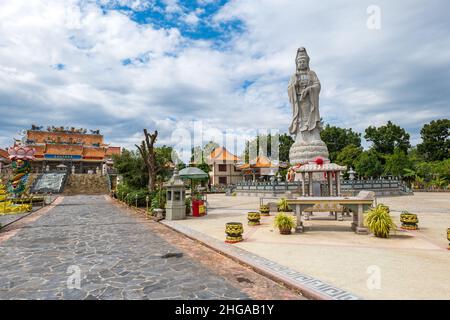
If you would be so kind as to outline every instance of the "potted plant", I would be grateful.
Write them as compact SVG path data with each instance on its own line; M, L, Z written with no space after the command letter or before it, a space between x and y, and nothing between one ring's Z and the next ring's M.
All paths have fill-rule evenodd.
M263 216L269 216L270 214L270 209L269 205L260 205L260 215Z
M295 227L296 225L295 219L294 216L287 214L283 212L280 212L275 216L274 221L274 226L278 228L280 233L281 234L286 235L291 234L291 229Z
M289 205L286 198L281 198L278 202L278 212L292 212L292 210Z
M251 226L260 225L260 213L258 212L248 212L247 219L248 217L248 225Z
M416 214L409 213L408 211L402 211L401 215L400 216L400 220L402 224L401 228L403 229L410 230L417 230L418 228L417 223L418 225L418 218Z
M366 211L365 222L370 231L373 232L376 237L384 238L388 238L390 233L391 229L395 230L396 226L392 219L390 215L389 208L383 204L379 204L377 207L373 208L367 212Z
M226 223L225 234L226 232L226 238L225 242L228 243L235 243L240 242L244 239L242 237L243 231L243 227L242 223L238 222L228 222L230 223Z
M192 201L191 197L186 197L185 200L186 211L186 215L191 215L191 206L192 204L191 199Z

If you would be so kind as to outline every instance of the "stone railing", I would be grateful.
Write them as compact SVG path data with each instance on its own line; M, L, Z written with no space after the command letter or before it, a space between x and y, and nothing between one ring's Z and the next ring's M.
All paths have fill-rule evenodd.
M301 189L301 182L280 182L276 181L272 182L264 182L242 181L244 182L237 183L234 189L237 192L257 192L272 193L276 194L279 193L283 193L287 191L295 191Z
M377 195L391 195L410 194L411 192L401 180L378 179L374 180L347 180L341 181L341 191L344 193L357 193L362 190L366 190L375 191ZM300 192L302 185L300 181L294 182L280 182L276 181L272 182L243 181L235 185L233 189L238 193L245 194L258 193L273 194L275 195L284 193L288 191L296 192ZM305 184L305 189L308 190L308 181ZM323 192L327 193L326 188L324 187ZM321 183L326 186L326 181Z

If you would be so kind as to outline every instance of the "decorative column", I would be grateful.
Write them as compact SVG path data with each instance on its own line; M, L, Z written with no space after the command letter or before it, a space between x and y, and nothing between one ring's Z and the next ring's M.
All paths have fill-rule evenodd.
M301 173L302 181L302 196L306 196L305 192L305 188L306 176L304 172Z
M308 172L309 182L308 180L309 186L309 195L310 197L313 196L313 174L312 172Z
M332 172L329 171L325 174L327 174L327 178L329 194L330 197L333 196L333 191L332 176Z
M339 186L338 188L339 179L339 175L334 172L335 176L335 180L334 178L335 182L336 190L335 196L338 196L339 194L338 190Z
M335 173L336 177L336 181L337 187L336 192L338 197L342 196L341 195L341 189L340 172L338 171Z

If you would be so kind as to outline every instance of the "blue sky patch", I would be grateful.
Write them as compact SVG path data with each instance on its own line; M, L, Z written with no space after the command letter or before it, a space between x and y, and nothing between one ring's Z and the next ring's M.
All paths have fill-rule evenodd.
M166 29L177 28L183 37L185 37L196 40L209 40L214 42L217 46L222 47L223 43L228 41L237 33L241 33L246 29L242 21L236 20L218 24L211 22L214 15L229 1L225 0L214 1L202 5L195 1L179 1L177 9L168 9L167 5L160 1L156 0L147 2L148 4L137 8L133 8L113 1L103 4L99 2L98 3L102 10L108 11L113 10L122 12L128 16L134 21L140 24L150 24L157 29ZM189 22L188 15L193 15L194 13L197 18L196 22Z
M58 71L63 70L67 67L63 64L61 63L57 63L59 64L56 64L52 66L55 70L60 70Z

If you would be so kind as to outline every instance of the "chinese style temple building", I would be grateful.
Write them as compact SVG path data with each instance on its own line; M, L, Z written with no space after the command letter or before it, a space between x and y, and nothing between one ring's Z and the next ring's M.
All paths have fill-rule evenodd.
M234 184L242 180L242 176L241 171L237 169L236 165L240 160L240 158L236 156L223 147L216 147L207 158L207 163L211 166L210 179L212 185L223 185Z
M280 168L287 168L287 164L282 163L278 164L273 163L267 156L260 155L255 158L248 163L241 164L237 166L237 169L241 171L243 176L243 180L247 181L250 180L254 181L259 180L270 180L270 178L275 176Z
M98 130L92 130L88 133L87 129L82 129L58 127L49 127L45 129L33 125L31 129L26 131L26 144L35 149L35 160L31 163L33 172L55 171L65 169L78 173L93 173L112 167L112 156L121 152L121 147L113 147L104 143L104 139Z

